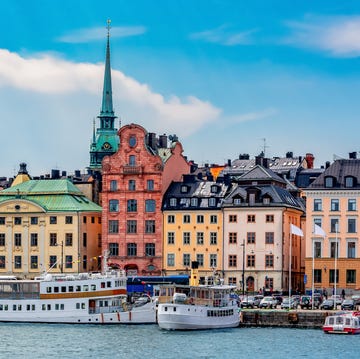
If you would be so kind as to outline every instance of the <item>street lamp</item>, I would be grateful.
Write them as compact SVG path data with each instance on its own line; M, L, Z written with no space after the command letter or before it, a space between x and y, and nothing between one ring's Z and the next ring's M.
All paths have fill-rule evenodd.
M56 246L61 246L61 255L60 270L62 274L63 272L63 268L64 270L63 266L64 252L64 244L62 240L60 243L61 244L56 244Z
M245 291L245 241L243 238L243 243L240 245L243 247L242 260L242 293L244 297Z

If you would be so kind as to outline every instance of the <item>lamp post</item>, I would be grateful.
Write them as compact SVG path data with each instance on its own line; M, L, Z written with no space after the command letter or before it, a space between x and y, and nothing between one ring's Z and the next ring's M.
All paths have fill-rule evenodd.
M243 238L243 243L240 245L243 247L242 260L242 293L244 297L245 291L245 241Z
M63 268L64 270L63 266L64 252L64 244L62 240L59 245L58 243L57 246L61 246L61 255L60 268L60 272L63 273Z

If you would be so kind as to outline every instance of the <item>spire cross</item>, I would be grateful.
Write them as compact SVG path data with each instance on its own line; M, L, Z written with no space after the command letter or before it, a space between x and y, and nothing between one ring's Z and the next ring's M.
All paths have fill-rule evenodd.
M107 21L107 32L108 32L107 36L110 37L111 22L111 21L109 18Z

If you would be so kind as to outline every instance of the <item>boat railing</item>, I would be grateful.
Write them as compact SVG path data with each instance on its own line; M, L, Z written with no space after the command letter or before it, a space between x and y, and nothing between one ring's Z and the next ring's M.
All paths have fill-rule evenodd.
M122 307L124 306L106 306L108 307L103 307L89 308L89 314L93 314L108 313L114 313L127 311Z

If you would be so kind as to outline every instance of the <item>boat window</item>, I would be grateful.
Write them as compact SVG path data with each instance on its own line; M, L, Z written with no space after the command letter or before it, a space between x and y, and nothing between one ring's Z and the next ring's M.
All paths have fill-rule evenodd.
M61 292L64 293L66 292L66 286L62 286L61 288Z
M64 304L60 304L60 309L63 310L64 310Z
M348 325L350 325L350 318L346 318L345 320L345 324Z
M59 310L59 304L55 304L55 310Z
M111 281L107 281L107 288L111 288Z
M107 307L108 307L108 301L104 301L104 306Z
M83 285L83 291L88 291L89 290L89 286L87 285Z
M32 304L31 306L31 310L34 311L35 311L35 304Z
M3 306L4 305L0 304L0 311L3 311Z
M51 304L48 304L47 306L47 310L49 310L50 312L51 308Z
M16 311L17 307L14 303L13 307L13 311Z
M101 288L105 288L105 282L101 282Z
M44 304L42 304L42 309L43 311L46 310L46 305Z
M30 311L31 307L30 304L27 304L26 309L28 311Z
M8 304L4 305L4 310L7 311L8 311L8 305L6 305Z
M59 291L59 287L54 287L54 293L58 293Z
M47 293L51 293L52 292L52 288L50 287L46 287L46 291Z
M80 292L81 290L81 286L80 285L76 285L76 292Z
M85 303L81 303L81 309L85 309Z
M80 303L76 303L76 309L80 309Z
M73 286L69 286L68 289L69 292L73 292L74 291L74 287Z
M339 315L336 319L336 324L342 324L343 322L343 318L340 316Z
M91 290L94 291L96 290L96 285L94 284L91 285Z

